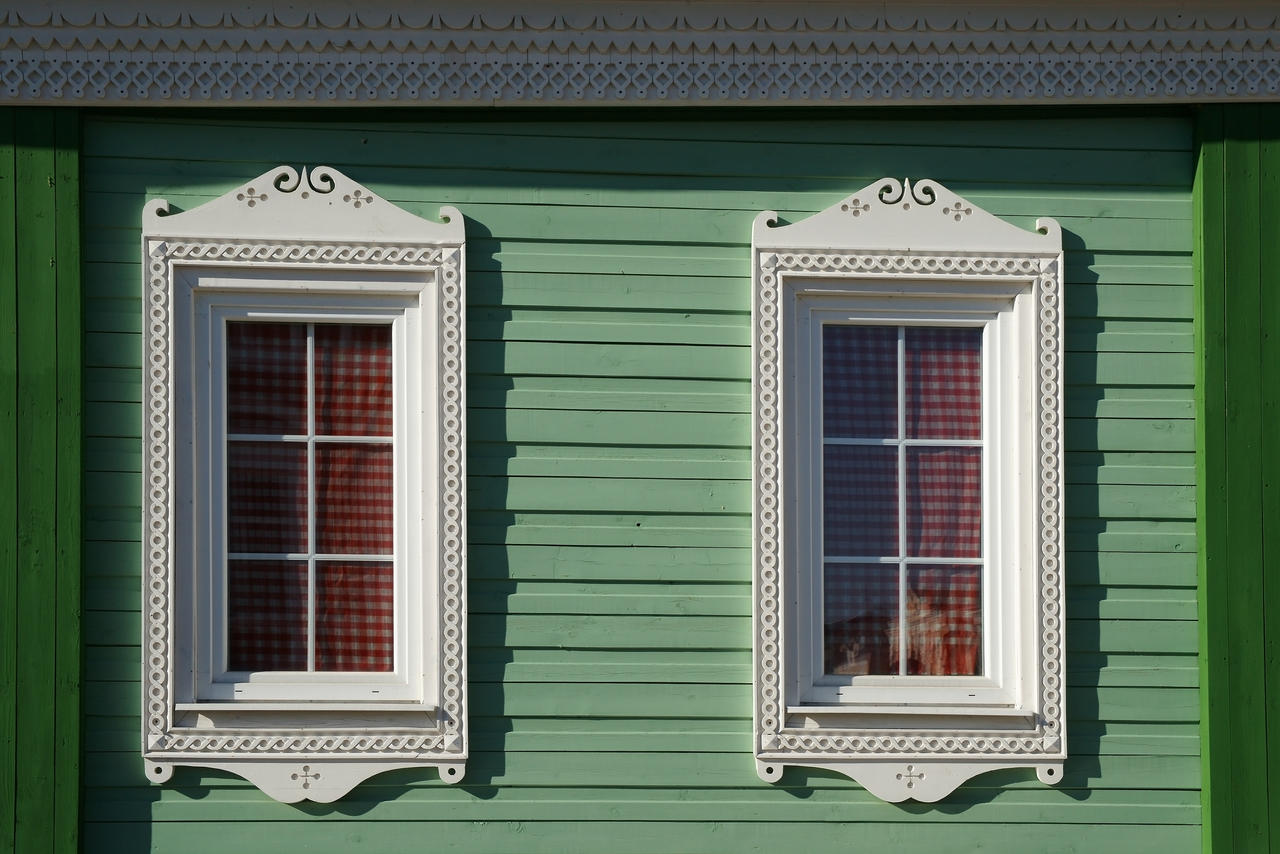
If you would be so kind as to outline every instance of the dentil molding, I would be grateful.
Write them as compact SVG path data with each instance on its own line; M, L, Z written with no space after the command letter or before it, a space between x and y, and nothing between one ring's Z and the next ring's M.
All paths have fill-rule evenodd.
M568 2L411 4L403 1L357 4L335 0L293 4L248 0L232 8L206 0L178 5L159 0L51 3L26 0L0 10L0 103L109 105L188 104L356 105L647 104L1129 103L1275 99L1280 97L1280 6L1263 2L1102 4L1098 2L1017 4L771 2Z

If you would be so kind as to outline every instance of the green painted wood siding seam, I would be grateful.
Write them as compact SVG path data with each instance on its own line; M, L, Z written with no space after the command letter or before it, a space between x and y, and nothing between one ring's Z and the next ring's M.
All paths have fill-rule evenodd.
M14 126L14 108L0 108L0 685L15 686L17 675L17 529L18 525L17 434L17 335L16 200ZM16 724L18 692L11 689L0 692L0 852L13 852L15 846L17 765L16 760L17 739Z
M55 111L55 194L56 356L57 562L54 637L56 668L53 676L56 688L55 727L54 854L74 854L79 851L81 791L81 687L83 682L81 619L82 587L82 411L82 346L83 332L80 242L81 228L80 133L81 115L78 110L62 109Z
M1229 629L1224 608L1227 586L1221 550L1225 544L1222 513L1216 508L1226 505L1223 478L1208 475L1225 467L1225 384L1224 347L1225 332L1223 280L1225 259L1223 254L1224 206L1222 149L1224 144L1222 108L1210 107L1201 111L1197 122L1198 159L1194 190L1196 213L1196 362L1197 536L1202 545L1197 557L1201 696L1203 849L1208 852L1228 849L1224 844L1230 837L1230 756L1227 712L1231 698L1225 689Z
M4 455L0 520L6 531L0 544L0 571L3 575L0 621L7 628L1 682L9 687L0 721L4 743L4 851L70 853L79 850L81 637L79 627L81 554L81 338L79 254L79 115L74 111L15 108L0 112L0 257L5 258L0 311L0 442Z
M1263 442L1262 486L1264 561L1261 567L1264 591L1264 613L1262 663L1265 686L1265 721L1268 788L1266 808L1272 853L1280 851L1280 746L1280 574L1280 557L1276 539L1280 534L1280 442L1275 428L1280 422L1280 340L1280 105L1260 106L1259 125L1260 274L1263 298L1262 381L1259 387L1264 391L1262 420L1264 433Z

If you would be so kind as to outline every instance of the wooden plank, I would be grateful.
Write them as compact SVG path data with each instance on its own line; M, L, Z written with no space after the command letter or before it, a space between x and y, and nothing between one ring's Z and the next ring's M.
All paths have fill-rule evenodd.
M894 145L905 142L947 149L959 145L989 146L997 138L1000 147L1017 146L1036 137L1008 135L1008 127L1028 127L1020 121L1004 126L988 117L968 116L947 110L946 114L898 113L889 118L865 116L856 121L789 109L785 113L753 111L747 116L754 133L751 138L782 143L802 139L832 143L856 142ZM460 120L457 115L434 114L429 125L455 134L583 138L611 140L622 137L636 140L685 138L717 141L740 140L744 114L710 112L693 121L682 115L662 121L660 116L615 113L608 122L593 114L567 114L550 123L531 116L520 119L511 114L489 113L483 121ZM1078 116L1057 118L1050 114L1036 116L1030 130L1058 146L1094 150L1191 150L1191 126L1178 114L1155 114L1144 111L1134 116L1108 115L1105 121L1081 121ZM227 113L216 120L134 115L90 119L92 155L101 156L120 147L132 153L126 144L133 133L157 133L175 127L186 130L208 126L258 130L265 120ZM340 122L328 119L311 122L309 126L366 133L403 132L406 122L366 113L356 116L349 114ZM278 118L270 124L279 128L291 126Z
M17 467L18 459L18 369L17 336L16 199L14 107L0 108L0 685L14 686L17 680L18 624L17 584L19 561L17 544L19 511ZM0 852L14 852L16 843L17 761L17 690L0 691Z
M468 316L467 332L469 340L537 341L660 344L664 343L741 346L749 345L749 315L737 312L700 312L568 310L494 306L471 310ZM1179 320L1098 319L1073 321L1065 331L1064 342L1067 352L1166 353L1193 353L1193 331L1191 321ZM107 334L138 334L140 311L134 300L106 299L97 302L92 332ZM95 341L91 333L86 340Z
M85 301L83 307L85 332L107 332L140 334L142 329L142 311L140 299L118 298L98 298Z
M1102 385L1092 384L1069 386L1065 389L1064 404L1068 417L1135 417L1194 418L1194 384L1153 388L1126 384Z
M467 340L544 341L647 344L689 344L731 346L750 346L750 316L736 312L669 312L661 311L639 312L535 309L491 307L468 311Z
M743 753L749 750L750 735L745 716L728 714L702 719L638 718L569 718L519 717L474 713L470 721L470 730L478 749L520 752L626 751L694 753L698 752ZM1198 724L1191 722L1159 722L1073 721L1071 725L1071 754L1077 758L1101 756L1199 756ZM86 752L107 755L105 761L131 762L137 742L136 721L120 715L89 715ZM169 795L186 796L166 788L144 788L148 801ZM1132 790L1136 799L1162 790Z
M1262 328L1260 360L1261 423L1264 428L1260 464L1263 562L1258 566L1263 590L1261 678L1264 686L1263 703L1265 725L1266 789L1266 816L1271 852L1280 852L1280 731L1280 686L1276 678L1280 671L1280 547L1275 540L1280 531L1280 448L1276 447L1274 428L1280 418L1280 394L1276 391L1280 378L1280 241L1275 240L1280 231L1280 143L1280 109L1275 105L1259 106L1258 230L1260 234L1258 263Z
M1184 552L1194 554L1196 543L1194 524L1180 521L1151 521L1075 519L1068 518L1064 532L1068 552L1099 550L1106 552Z
M667 753L653 754L601 751L558 752L542 751L523 752L474 752L468 762L468 778L473 786L479 781L491 787L542 787L554 780L559 786L607 788L618 783L643 779L653 789L764 787L768 785L749 776L754 771L739 753ZM1065 765L1061 790L1089 791L1142 789L1195 790L1199 788L1198 757L1166 754L1162 756L1103 756ZM85 757L86 787L100 787L116 778L121 785L147 785L140 760L126 767L113 755L100 753ZM778 787L800 790L827 788L849 792L861 790L856 783L841 775L820 769L790 768ZM990 772L967 785L970 790L1045 790L1028 769ZM180 770L177 785L185 788L230 786L245 788L243 783L227 773L194 768ZM440 786L433 772L411 771L383 775L364 785L373 788L385 787L394 790L409 785Z
M415 155L429 138L431 166L439 169L537 173L544 181L517 178L509 184L541 186L568 170L609 177L612 182L652 183L652 177L705 182L717 176L757 176L762 172L778 178L832 178L847 193L888 174L914 174L922 160L937 164L932 176L946 185L953 177L968 183L1001 185L1098 183L1105 174L1114 184L1183 187L1190 182L1190 166L1183 151L1151 151L1055 149L1035 125L1022 122L1004 124L1005 136L994 123L985 146L947 146L945 159L919 140L889 145L859 143L755 140L751 135L755 122L735 123L743 135L732 139L688 139L683 133L683 123L672 125L669 138L632 139L611 135L607 147L591 140L467 133L436 126L425 135L415 128L374 133L359 129L312 126L300 135L296 126L260 126L251 134L217 125L174 127L167 133L132 134L127 143L116 130L104 128L96 154L127 154L130 158L170 159L178 139L189 160L227 162L232 151L236 160L274 163L281 145L291 145L303 162L323 162L354 175L371 163L395 168L395 176L422 163ZM998 141L1012 138L1040 143L1009 147ZM797 164L787 174L775 164Z
M668 544L651 547L588 547L568 545L498 545L472 544L469 553L469 573L472 580L522 580L683 582L688 583L746 583L749 577L750 548L699 548L673 547ZM136 532L131 540L112 542L86 540L85 574L87 578L118 577L132 580L140 578L141 548ZM1157 555L1127 555L1115 563L1142 569ZM1169 576L1178 569L1175 556L1168 556L1163 574ZM1090 568L1073 556L1085 572ZM1156 568L1152 567L1150 575L1156 576Z
M905 836L934 854L969 854L990 840L991 827L983 824L923 827L906 834L899 823L885 825L834 822L814 825L761 822L602 822L507 822L433 823L422 827L432 838L460 838L479 851L520 851L524 854L574 854L604 850L619 854L642 854L678 850L768 851L793 846L815 854L847 852L849 838L891 845ZM1192 825L1048 825L1026 826L1001 826L1001 839L1013 850L1037 850L1046 854L1095 854L1113 844L1119 850L1185 850L1194 845L1198 830ZM214 822L188 823L127 824L122 822L108 826L96 845L86 846L86 854L139 849L149 843L158 851L181 850L188 854L216 854L230 848L250 849L262 836L257 823L221 824ZM277 831L299 850L320 849L334 842L334 829L326 824L294 820L282 820ZM357 837L372 850L394 850L403 845L406 831L393 823L368 824ZM343 835L344 844L355 844L353 835Z
M719 616L560 614L473 614L470 645L477 656L485 649L528 649L573 650L589 649L670 651L709 650L746 650L750 648L750 621L747 617ZM1068 652L1139 654L1193 654L1196 650L1196 623L1189 620L1091 618L1075 619L1068 616ZM134 612L106 612L91 610L84 613L85 632L101 645L134 645L140 631L140 616Z
M473 410L468 413L468 433L471 440L496 440L541 444L590 444L662 446L666 445L739 448L749 446L750 436L749 416L744 413L658 413L527 410Z
M1226 203L1223 106L1202 108L1198 123L1198 165L1193 194L1197 225L1195 333L1196 337L1197 477L1197 534L1204 546L1197 558L1201 700L1202 768L1202 847L1205 852L1230 850L1232 837L1230 790L1232 786L1229 713L1231 701L1227 673L1229 643L1226 598L1229 592L1225 526L1226 495L1223 474L1226 462L1225 247Z
M142 382L140 373L137 369L104 367L89 367L84 370L83 382L85 386L85 399L104 402L128 402L138 404L141 400Z
M749 257L744 244L684 244L628 242L583 242L570 239L546 240L497 239L475 235L468 240L468 296L476 305L623 306L633 305L678 310L699 307L705 310L748 311L749 297L740 286L721 294L715 283L728 278L738 284L749 275ZM1131 249L1127 252L1080 252L1067 248L1064 260L1067 317L1149 317L1175 319L1189 317L1192 283L1190 258L1176 253L1149 254ZM137 295L136 283L130 286L125 279L137 265L136 253L127 251L124 246L135 246L140 230L104 223L86 235L85 252L88 261L120 269L89 293L93 296L122 298ZM550 279L587 275L615 286L606 288L598 295L585 294L578 303L557 296L555 286L542 295L527 286L530 275L543 275ZM675 280L676 292L655 298L638 289L625 289L632 275ZM1156 296L1163 292L1178 301L1162 306Z
M1264 441L1260 394L1256 394L1261 378L1259 178L1257 108L1241 106L1226 113L1225 181L1232 211L1225 227L1224 252L1228 262L1224 284L1227 298L1225 348L1228 388L1227 413L1229 436L1226 463L1228 514L1224 525L1229 560L1230 596L1228 603L1231 652L1227 671L1232 699L1229 717L1233 741L1232 773L1235 779L1265 779L1267 761L1264 741L1251 742L1264 715L1263 604L1262 570L1264 558L1262 539L1261 496L1257 474ZM1267 850L1270 834L1266 821L1266 787L1234 787L1231 799L1235 850Z
M488 259L468 258L468 304L476 306L503 306L656 309L749 312L749 294L742 294L741 280L749 271L730 271L715 263L702 272L687 263L662 275L650 265L637 264L628 271L602 272L589 270L574 272L579 262L574 256L563 257L549 270L519 270L508 264L499 269ZM1135 306L1159 308L1158 297L1161 293L1183 305L1184 310L1172 311L1166 306L1157 314L1135 313L1133 319L1189 319L1194 280L1190 256L1148 255L1138 251L1127 254L1096 253L1085 255L1066 252L1066 309L1068 321L1098 319L1097 300L1123 310L1126 294L1136 300ZM139 299L141 273L136 251L139 227L103 230L85 235L84 252L87 265L86 297L93 299ZM737 251L724 251L723 260L742 267ZM663 259L656 246L650 250L654 259ZM552 262L553 258L541 251L536 258ZM631 245L630 251L642 251L643 246Z
M54 144L54 113L50 110L27 110L15 126L18 215L16 228L18 350L18 487L17 672L13 688L17 696L18 768L15 830L19 851L54 851L56 742L53 710L57 707L55 639L50 637L56 625L57 567L56 509L57 400L56 377L57 344L55 258L56 211L52 184L55 173Z
M82 679L80 619L81 599L81 399L82 331L79 240L81 211L80 204L79 111L59 110L55 115L55 141L54 184L56 240L56 373L57 395L56 436L56 507L57 543L54 638L56 704L53 710L56 737L54 773L54 851L63 854L79 852L80 804L80 687Z
M426 786L414 786L401 796L392 796L393 784L366 785L342 801L369 822L517 821L526 822L565 821L598 822L618 821L669 822L729 821L742 822L901 822L901 808L878 802L852 790L819 790L799 801L784 791L772 795L732 794L706 789L647 790L631 787L607 794L589 787L568 786L552 790L506 789L498 799L479 799L474 792L438 796ZM1068 794L1058 790L1049 802L1028 797L1024 790L1014 790L991 801L992 789L963 789L946 800L954 810L930 810L914 816L911 825L990 823L1083 823L1080 811ZM1200 812L1183 791L1171 790L1150 804L1127 793L1113 793L1090 806L1098 812L1098 822L1113 826L1141 822L1195 824ZM220 789L208 801L164 799L154 805L155 822L207 821L211 811L236 812L240 822L270 822L280 818L279 808L240 790ZM109 800L116 810L100 809L98 821L119 822L146 818L146 804L122 796ZM344 814L332 810L311 819L329 823L331 830Z
M641 447L633 445L616 446L538 445L480 441L471 443L468 449L468 473L474 477L493 476L639 478L646 477L700 480L747 480L750 476L749 450L742 448Z
M1160 552L1143 553L1133 552L1067 551L1067 569L1069 584L1082 584L1189 587L1196 584L1196 552L1191 550L1178 553Z
M1066 482L1070 484L1148 484L1195 485L1195 455L1184 451L1168 452L1123 451L1075 451L1065 454L1064 465Z
M553 614L749 616L751 611L750 589L745 578L741 582L725 584L547 581L476 581L471 584L469 607L472 614ZM1189 588L1072 586L1067 591L1068 615L1073 618L1195 620L1195 592ZM113 609L99 599L94 601L98 608Z
M573 169L565 170L573 173L574 183L600 187L595 204L558 204L550 199L532 200L522 205L509 197L496 203L465 198L440 199L428 196L415 184L412 172L401 171L396 187L371 183L369 189L410 212L427 219L435 219L443 202L455 203L471 221L482 224L489 239L572 240L586 243L613 242L619 234L670 246L728 244L742 246L749 242L751 223L760 210L773 209L788 223L804 219L840 201L845 194L873 181L849 182L844 189L789 205L786 198L774 198L767 207L752 206L739 192L714 201L699 196L700 178L687 182L677 177L665 182L665 201L658 205L628 204L626 199L616 199L609 182ZM1077 242L1096 251L1123 251L1135 245L1156 253L1184 252L1191 242L1191 219L1157 219L1128 216L1074 216L1069 208L1058 211L1048 193L1037 212L1011 215L997 209L990 211L1016 227L1033 232L1037 216L1052 215ZM86 227L95 230L130 223L137 193L96 193L96 203L86 218ZM243 171L229 187L214 195L171 194L168 200L180 209L194 209L257 173ZM346 174L369 185L363 175L371 170L364 166ZM536 182L544 176L530 174L528 178ZM669 200L682 197L687 201L673 204ZM565 180L568 175L556 175L551 180Z
M818 212L859 187L856 176L821 178L767 174L755 175L749 184L716 176L688 175L679 183L689 192L671 193L653 182L622 174L620 182L574 181L568 173L505 170L499 181L490 169L442 168L426 163L395 167L366 160L358 165L359 180L398 205L415 205L426 199L443 204L499 204L589 208L607 206L664 209L733 209L752 212L773 208ZM1044 215L1047 202L1064 217L1155 219L1190 222L1192 209L1186 194L1153 187L1075 184L1034 191L1018 185L997 185L966 180L947 184L979 207L1001 217L1032 217ZM150 195L198 203L234 189L247 175L262 174L278 165L276 160L244 161L234 163L94 154L95 170L85 190L93 194L134 194L143 186Z
M618 377L599 378L593 377L484 375L479 374L468 377L468 398L471 408L566 409L638 411L749 412L749 393L746 379L714 380ZM1195 411L1190 377L1184 383L1155 387L1127 384L1106 385L1094 382L1065 387L1064 415L1076 418L1140 418L1192 420ZM117 369L101 368L100 400L139 401L140 383L122 382Z
M404 774L397 783L360 787L343 801L371 822L420 822L470 818L477 821L579 819L596 822L624 814L629 820L718 820L718 816L733 815L747 821L901 821L903 807L886 804L853 789L815 788L800 802L785 788L750 787L731 792L691 787L656 791L633 785L606 790L577 787L508 788L495 798L478 798L465 780L457 787L442 788ZM929 810L910 815L912 823L1075 823L1083 820L1069 793L1060 789L996 791L990 788L964 787L947 800L954 810ZM206 799L197 800L167 791L152 803L142 799L134 789L113 794L95 813L95 819L114 822L140 819L153 805L157 821L171 822L208 820L208 812L236 813L242 821L269 821L281 817L280 808L242 789L220 786L210 789ZM1194 793L1174 789L1151 791L1098 791L1096 804L1106 823L1134 823L1144 820L1195 823L1199 812ZM342 811L311 812L310 821L331 823L345 820ZM401 788L400 797L386 797L391 787Z

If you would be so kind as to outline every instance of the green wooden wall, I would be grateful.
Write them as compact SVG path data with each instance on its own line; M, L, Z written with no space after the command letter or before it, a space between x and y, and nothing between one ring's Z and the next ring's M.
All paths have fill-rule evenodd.
M1201 831L1196 595L1192 222L1193 128L1190 118L1157 114L1015 113L555 113L510 113L326 114L326 123L268 113L110 115L88 119L84 128L86 741L83 837L85 851L368 850L575 852L974 850L983 847L1032 851L1198 851ZM280 163L333 165L404 208L429 217L446 202L468 217L470 658L473 755L464 784L445 788L428 772L383 774L334 806L281 806L232 776L185 768L163 788L144 780L139 752L140 207L150 197L191 208ZM778 786L757 779L750 751L749 424L749 229L754 214L768 208L798 219L883 175L934 177L1023 228L1048 214L1063 224L1067 253L1068 672L1071 755L1062 787L1044 787L1026 772L982 776L938 806L884 804L832 773L792 769Z
M1201 596L1205 738L1204 772L1208 794L1205 830L1206 851L1280 852L1280 661L1280 583L1278 550L1268 537L1280 532L1280 272L1280 104L1204 108L1199 119L1200 157L1197 185L1198 245L1197 334L1200 377L1198 449L1203 472L1200 480Z
M79 240L79 123L74 111L0 108L0 634L0 852L76 852L78 845L80 781L81 311Z

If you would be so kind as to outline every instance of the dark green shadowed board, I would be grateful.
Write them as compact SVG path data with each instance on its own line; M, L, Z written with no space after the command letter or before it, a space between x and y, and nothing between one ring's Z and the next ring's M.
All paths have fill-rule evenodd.
M1199 691L1196 618L1191 119L1161 114L1023 120L1013 112L944 120L861 120L856 112L789 120L786 113L624 117L539 111L501 122L462 112L382 124L374 112L323 122L238 113L233 119L112 115L90 119L85 130L85 416L87 628L85 842L86 852L288 846L319 851L396 850L423 843L459 851L741 851L775 849L972 851L987 845L1029 851L1196 850L1200 839ZM138 754L141 381L139 215L145 199L162 197L187 210L276 165L278 157L299 165L330 164L393 202L425 217L452 203L468 218L468 417L471 724L476 753L460 786L444 787L430 774L399 772L373 778L335 808L281 806L232 776L184 769L164 788L146 784ZM1062 787L1045 787L1025 773L979 777L938 808L884 805L841 776L799 770L772 787L756 778L750 751L749 231L755 212L772 208L797 221L883 175L934 178L1025 229L1039 216L1057 217L1066 231L1068 698L1071 756Z
M0 385L0 446L4 453L0 486L0 621L6 634L0 645L0 682L5 688L0 724L4 781L0 785L1 851L74 852L79 849L81 639L80 635L81 411L81 298L79 268L79 115L74 111L11 108L0 110Z
M17 336L16 191L14 125L14 109L3 107L0 111L0 456L0 580L0 685L16 686L18 648L17 603L18 531L17 428ZM0 852L12 852L15 846L16 808L17 690L8 690L0 694L0 835Z

